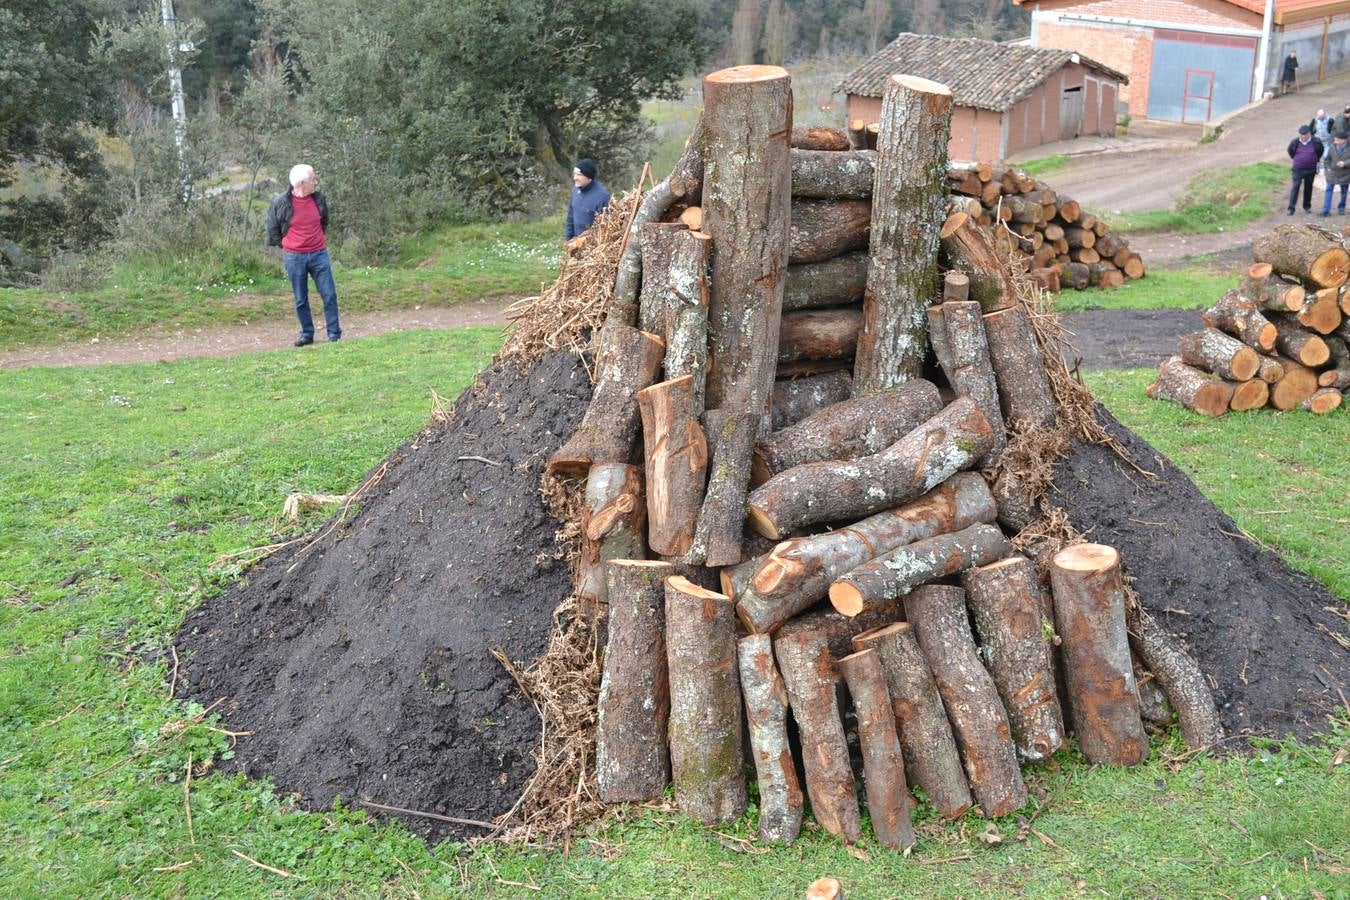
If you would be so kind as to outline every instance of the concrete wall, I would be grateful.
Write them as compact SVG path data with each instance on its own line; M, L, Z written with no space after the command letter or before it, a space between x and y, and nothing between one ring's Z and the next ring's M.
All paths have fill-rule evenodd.
M1275 29L1272 36L1270 57L1268 63L1265 90L1274 90L1278 88L1283 62L1290 50L1296 51L1300 62L1298 73L1300 84L1308 84L1350 69L1350 12Z

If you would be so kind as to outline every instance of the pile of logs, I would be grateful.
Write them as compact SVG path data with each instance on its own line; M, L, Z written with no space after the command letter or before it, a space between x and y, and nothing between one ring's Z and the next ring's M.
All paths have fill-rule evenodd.
M1119 234L1112 233L1108 223L1021 169L1013 167L1002 170L983 164L951 168L949 176L953 192L952 215L966 215L982 225L1003 224L997 231L1002 252L1015 247L1028 256L1032 279L1046 289L1057 293L1061 288L1116 287L1145 275L1144 262Z
M1312 225L1282 225L1253 243L1254 261L1239 285L1203 314L1205 327L1180 339L1178 353L1163 362L1148 396L1175 401L1202 415L1217 417L1225 413L1270 407L1280 410L1300 408L1323 415L1339 407L1350 386L1350 256L1340 239Z
M672 175L649 192L635 215L602 335L594 394L580 428L548 462L552 472L586 477L579 595L604 637L595 760L599 797L612 803L656 800L671 782L680 809L707 825L733 821L748 808L747 760L755 767L761 839L789 843L800 831L806 796L819 826L849 842L860 839L862 821L846 730L855 722L867 808L877 841L896 850L914 845L912 786L918 786L942 818L951 820L977 805L985 816L1006 816L1028 802L1020 766L1049 758L1072 731L1091 762L1131 766L1147 755L1137 669L1150 668L1181 715L1186 738L1201 747L1222 735L1202 676L1162 631L1137 617L1129 634L1119 555L1109 547L1078 543L1044 560L1051 588L1043 586L1037 563L1015 552L1006 533L1025 523L1025 503L975 471L997 463L1011 429L1055 427L1057 408L1035 333L987 228L970 221L945 239L950 90L922 79L896 75L889 82L875 151L848 150L847 135L792 130L790 76L777 66L726 69L704 78L704 117Z

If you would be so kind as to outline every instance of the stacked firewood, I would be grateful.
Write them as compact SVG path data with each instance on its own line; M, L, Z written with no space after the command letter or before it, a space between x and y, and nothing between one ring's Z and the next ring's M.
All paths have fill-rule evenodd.
M1145 276L1145 264L1120 235L1113 233L1106 221L1082 209L1078 202L1055 192L1047 184L1015 166L1001 170L984 163L952 168L948 175L954 195L952 202L953 216L963 214L983 225L1002 224L996 231L1002 251L1014 247L1028 256L1032 278L1047 290L1058 291L1062 288L1115 287Z
M1131 642L1182 715L1188 741L1204 746L1222 736L1207 686L1193 662L1137 611L1129 635L1119 556L1111 547L1076 543L1045 559L1052 590L1044 590L1037 563L1015 552L1002 527L1016 528L1026 499L1004 496L975 470L996 464L1010 434L1055 427L1058 408L1030 317L987 229L972 221L943 239L950 91L926 80L895 75L888 86L876 151L851 151L843 133L790 131L790 77L778 67L736 67L705 78L703 119L673 173L648 193L635 215L602 334L594 396L578 431L549 461L551 471L586 477L579 596L605 631L595 759L599 799L611 803L657 800L671 782L680 809L707 825L734 821L748 808L746 731L757 780L760 836L764 841L791 842L800 832L805 800L789 730L795 728L810 810L821 827L849 842L861 838L861 816L844 723L856 720L867 806L877 840L899 850L915 844L910 786L920 786L943 819L956 818L977 804L985 816L1006 816L1028 802L1019 764L1045 760L1064 743L1067 718L1088 760L1110 764L1138 764L1148 750ZM849 317L849 327L826 327L808 316Z
M1339 407L1350 386L1350 256L1338 236L1311 225L1282 225L1253 243L1254 260L1240 284L1204 313L1205 328L1182 337L1177 354L1162 362L1156 382L1147 389L1151 397L1175 401L1202 415L1217 417L1228 412L1272 407L1278 410L1301 408L1323 415Z

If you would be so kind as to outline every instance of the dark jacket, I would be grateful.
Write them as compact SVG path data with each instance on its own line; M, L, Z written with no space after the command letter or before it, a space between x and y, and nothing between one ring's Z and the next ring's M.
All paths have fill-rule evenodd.
M1282 80L1287 81L1293 81L1295 78L1295 71L1299 66L1297 59L1293 57L1286 57L1284 61L1283 68Z
M1289 144L1287 151L1292 161L1292 168L1297 171L1316 171L1318 162L1323 156L1325 149L1321 142L1314 138L1306 144L1302 144L1296 137Z
M1325 175L1328 185L1345 185L1350 184L1350 141L1338 149L1334 142L1328 145L1323 158L1325 165ZM1335 165L1339 162L1345 162L1345 167L1339 168Z
M570 240L587 230L593 224L595 217L609 205L611 195L607 188L596 180L592 180L585 188L573 188L568 209L566 223L566 239Z
M293 212L291 189L275 196L269 208L267 221L268 235L268 246L281 246L282 239L290 228ZM319 190L311 195L315 201L320 215L320 225L326 235L329 222L329 213L324 194Z

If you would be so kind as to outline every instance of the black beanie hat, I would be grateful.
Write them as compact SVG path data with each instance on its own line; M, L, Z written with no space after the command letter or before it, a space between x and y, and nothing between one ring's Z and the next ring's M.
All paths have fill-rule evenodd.
M595 180L597 174L597 167L595 162L588 158L579 160L574 168L589 179Z

